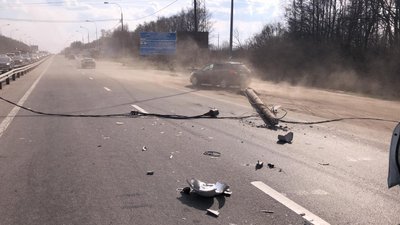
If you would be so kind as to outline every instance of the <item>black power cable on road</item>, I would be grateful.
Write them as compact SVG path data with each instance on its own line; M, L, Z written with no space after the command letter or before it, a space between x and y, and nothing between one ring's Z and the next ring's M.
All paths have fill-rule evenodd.
M0 101L1 100L15 106L38 115L49 116L61 117L90 118L95 118L118 117L125 117L129 118L146 117L153 117L169 119L181 119L179 120L186 119L227 119L238 120L256 117L258 115L240 116L230 116L216 117L219 115L219 111L216 109L212 109L207 112L203 114L193 116L175 115L167 114L147 113L136 111L132 111L128 113L110 114L75 114L55 113L51 113L39 111L23 106L2 97L0 97Z
M222 119L241 120L256 117L259 115L237 116L226 116L218 117L219 113L218 109L212 109L207 112L203 114L192 116L178 115L164 114L150 113L146 113L138 111L132 111L128 113L110 114L75 114L55 113L51 113L39 111L25 107L7 99L0 97L0 101L1 100L15 106L35 114L46 116L64 117L87 118L125 117L129 118L148 117L154 117L168 119L175 119L179 120L192 119ZM365 117L353 117L341 118L325 120L308 122L304 121L296 121L284 120L282 116L278 121L291 124L309 125L327 123L342 121L347 120L366 120L388 122L399 123L399 121L379 118Z

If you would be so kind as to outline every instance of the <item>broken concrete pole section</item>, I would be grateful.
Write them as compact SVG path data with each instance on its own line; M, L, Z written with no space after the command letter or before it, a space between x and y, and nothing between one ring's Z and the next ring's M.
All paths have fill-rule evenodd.
M253 89L249 88L248 88L244 90L244 92L250 103L260 116L267 126L274 127L278 124L279 121L273 114L269 109L262 101L257 95Z

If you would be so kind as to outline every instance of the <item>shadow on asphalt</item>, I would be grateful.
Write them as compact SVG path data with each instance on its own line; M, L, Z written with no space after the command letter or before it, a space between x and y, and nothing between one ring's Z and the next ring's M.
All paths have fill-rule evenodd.
M238 88L233 87L223 88L215 86L207 85L194 86L192 85L187 85L184 87L199 91L200 90L207 90L221 92L225 92L233 94L242 95L243 95L243 92Z
M217 200L218 204L218 209L221 209L225 204L225 196L221 195L222 196L213 197L215 198L209 197L210 198L200 196L194 193L190 193L192 194L183 194L179 197L177 199L187 206L200 210L204 211L208 209L213 208L212 206L214 205L214 201Z

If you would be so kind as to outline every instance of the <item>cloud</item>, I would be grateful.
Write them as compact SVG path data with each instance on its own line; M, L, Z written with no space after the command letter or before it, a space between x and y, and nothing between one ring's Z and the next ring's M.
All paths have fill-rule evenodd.
M2 33L8 36L11 32L13 37L37 44L43 49L49 50L55 52L59 51L75 40L81 40L83 35L86 42L87 30L79 28L82 26L88 28L91 41L95 36L95 25L97 25L98 33L102 29L111 29L119 24L120 12L120 8L116 5L106 5L101 1L97 2L93 1L64 0L61 4L59 0L46 0L24 1L20 0L14 1L0 0L0 17L7 18L29 19L36 20L84 20L116 19L112 22L80 23L37 23L10 21L4 21L0 20L0 26L4 23L9 23L12 25L6 27L2 27ZM239 31L242 41L252 36L255 32L259 32L264 24L281 20L283 16L282 0L244 0L235 2L234 27ZM132 30L140 23L152 21L161 16L170 16L190 7L193 7L192 1L185 1L181 0L175 3L152 16L147 16L156 12L172 2L172 0L151 0L147 1L119 1L124 13L124 21ZM214 22L214 31L210 36L210 41L215 44L217 43L217 36L220 35L220 43L229 39L230 1L224 0L205 0L207 9L212 13L212 19Z

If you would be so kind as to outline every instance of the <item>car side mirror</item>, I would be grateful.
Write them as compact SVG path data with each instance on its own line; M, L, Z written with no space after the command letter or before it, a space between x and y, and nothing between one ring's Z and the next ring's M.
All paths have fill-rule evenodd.
M390 188L397 185L400 185L400 122L396 127L393 132L390 148L389 155L389 166L388 183L388 187Z

